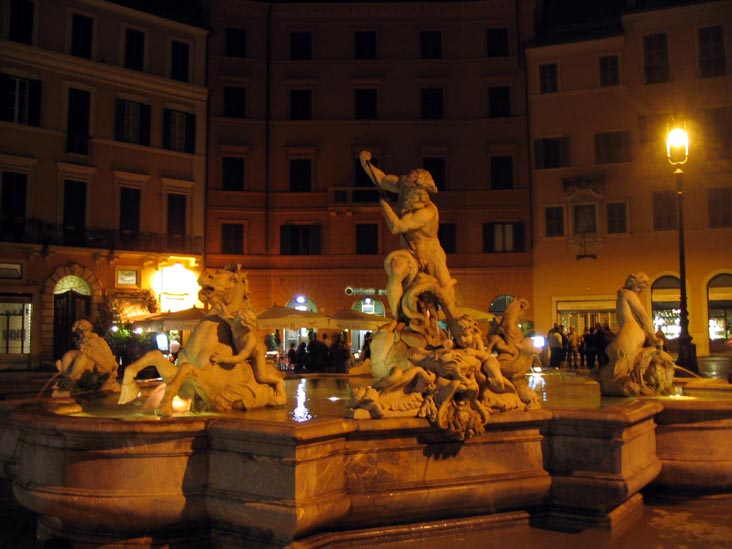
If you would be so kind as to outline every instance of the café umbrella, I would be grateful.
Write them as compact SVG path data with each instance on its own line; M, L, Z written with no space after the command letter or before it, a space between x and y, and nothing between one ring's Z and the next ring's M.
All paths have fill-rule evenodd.
M302 328L328 328L330 319L327 315L321 313L306 311L302 311L292 308L275 305L263 311L257 315L257 328L261 330L271 330L284 328L295 330Z

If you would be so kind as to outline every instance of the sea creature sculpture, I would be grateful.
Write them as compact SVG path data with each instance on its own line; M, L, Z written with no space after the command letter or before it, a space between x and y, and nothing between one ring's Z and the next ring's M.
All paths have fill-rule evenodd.
M174 396L194 400L194 409L221 411L283 405L286 401L283 377L275 367L265 360L265 347L256 334L256 318L249 302L247 273L234 264L226 268L203 273L198 281L201 286L198 298L212 306L212 313L200 321L179 353L176 365L172 364L160 351L151 351L125 368L119 404L125 404L137 398L139 389L134 379L138 372L148 366L155 366L166 384L166 390L157 410L163 415L172 416Z

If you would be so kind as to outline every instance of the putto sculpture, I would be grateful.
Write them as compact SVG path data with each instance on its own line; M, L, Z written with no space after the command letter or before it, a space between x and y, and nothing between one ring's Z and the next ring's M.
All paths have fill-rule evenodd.
M197 324L178 356L177 363L173 365L160 351L151 351L125 368L119 404L125 404L137 398L140 392L134 377L146 366L155 366L166 385L165 392L158 408L160 414L170 416L173 412L173 400L175 396L192 400L194 410L231 411L286 404L283 375L265 360L265 347L256 334L256 316L249 301L247 273L234 264L212 272L204 272L199 279L200 288L199 299L210 304L212 313Z
M601 391L607 395L630 396L647 395L665 395L670 394L673 382L674 364L672 357L662 349L662 342L657 339L651 319L641 302L639 295L649 285L650 279L644 272L637 272L628 276L623 287L618 290L616 302L616 310L619 332L605 350L609 360L600 373Z
M396 205L391 205L385 192L379 201L388 229L401 237L402 248L388 254L385 261L388 301L394 320L373 334L370 347L372 372L380 379L371 387L353 389L352 414L354 418L400 416L425 417L453 439L462 440L481 434L492 413L539 407L538 397L526 384L523 378L531 363L533 348L526 344L518 324L529 303L524 299L517 300L504 317L499 330L485 347L477 322L470 316L458 316L454 296L455 280L449 273L445 253L438 239L439 211L429 197L438 191L429 172L418 168L403 176L388 175L373 165L369 151L361 151L360 158L363 168L378 188L398 194ZM447 331L440 326L440 315L444 315Z
M117 378L118 365L117 360L104 338L93 332L92 324L87 319L81 319L74 322L71 328L77 349L67 351L55 364L61 378L57 385L57 390L92 389L113 392L119 392L120 388Z

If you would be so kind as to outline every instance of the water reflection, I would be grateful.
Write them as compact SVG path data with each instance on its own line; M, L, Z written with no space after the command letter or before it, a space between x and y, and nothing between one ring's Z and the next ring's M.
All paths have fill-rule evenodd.
M295 397L295 407L289 415L289 418L298 422L304 422L313 419L313 417L310 413L306 405L307 399L306 389L308 380L303 377L297 385Z

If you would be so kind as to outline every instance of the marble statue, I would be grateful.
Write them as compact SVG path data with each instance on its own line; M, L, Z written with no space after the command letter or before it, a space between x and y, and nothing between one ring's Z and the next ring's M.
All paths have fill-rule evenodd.
M56 366L62 378L57 387L59 390L79 388L100 389L104 391L119 392L120 388L117 378L118 363L107 342L100 336L93 332L92 324L88 320L80 319L71 326L78 349L68 351L56 362Z
M672 357L662 349L662 343L656 336L651 319L640 300L640 293L649 286L650 279L644 272L637 272L628 276L624 286L617 291L616 310L619 331L614 339L606 348L609 361L600 372L601 391L606 395L630 396L645 395L670 395L674 373L674 363Z
M388 300L394 319L374 333L370 344L372 372L379 380L371 387L353 389L351 411L354 418L401 416L423 416L453 439L462 440L481 434L492 413L539 407L539 399L522 378L533 358L533 348L527 356L518 322L529 302L520 299L507 315L504 333L494 336L486 347L476 321L470 317L457 315L454 295L455 281L447 269L446 255L438 240L439 212L429 195L438 192L429 172L419 169L402 176L388 175L371 164L369 151L361 151L361 165L379 189L399 193L395 207L382 195L380 204L388 229L401 237L402 248L389 253L385 261ZM446 330L440 326L440 312L444 315Z
M176 364L172 364L160 351L151 351L125 368L119 404L124 404L137 398L139 389L134 379L138 372L149 365L155 366L166 384L165 392L157 410L163 415L169 416L173 413L172 403L175 396L194 400L194 409L218 411L243 410L260 407L286 404L283 376L265 357L266 348L256 335L256 318L249 301L247 273L233 265L213 272L204 272L199 279L200 288L199 299L211 305L212 313L199 322L180 351Z
M387 288L388 301L394 318L400 319L403 312L401 301L405 288L412 284L420 272L434 278L442 290L449 305L454 306L454 286L456 282L451 276L447 267L446 255L438 239L439 215L437 208L428 195L437 193L437 188L429 172L422 169L414 169L408 174L399 176L386 174L370 162L371 156L370 151L362 151L360 155L361 164L368 175L377 187L383 191L398 193L398 198L394 208L382 193L380 204L387 226L392 234L399 234L403 249L392 251L385 260L385 267L388 275Z

